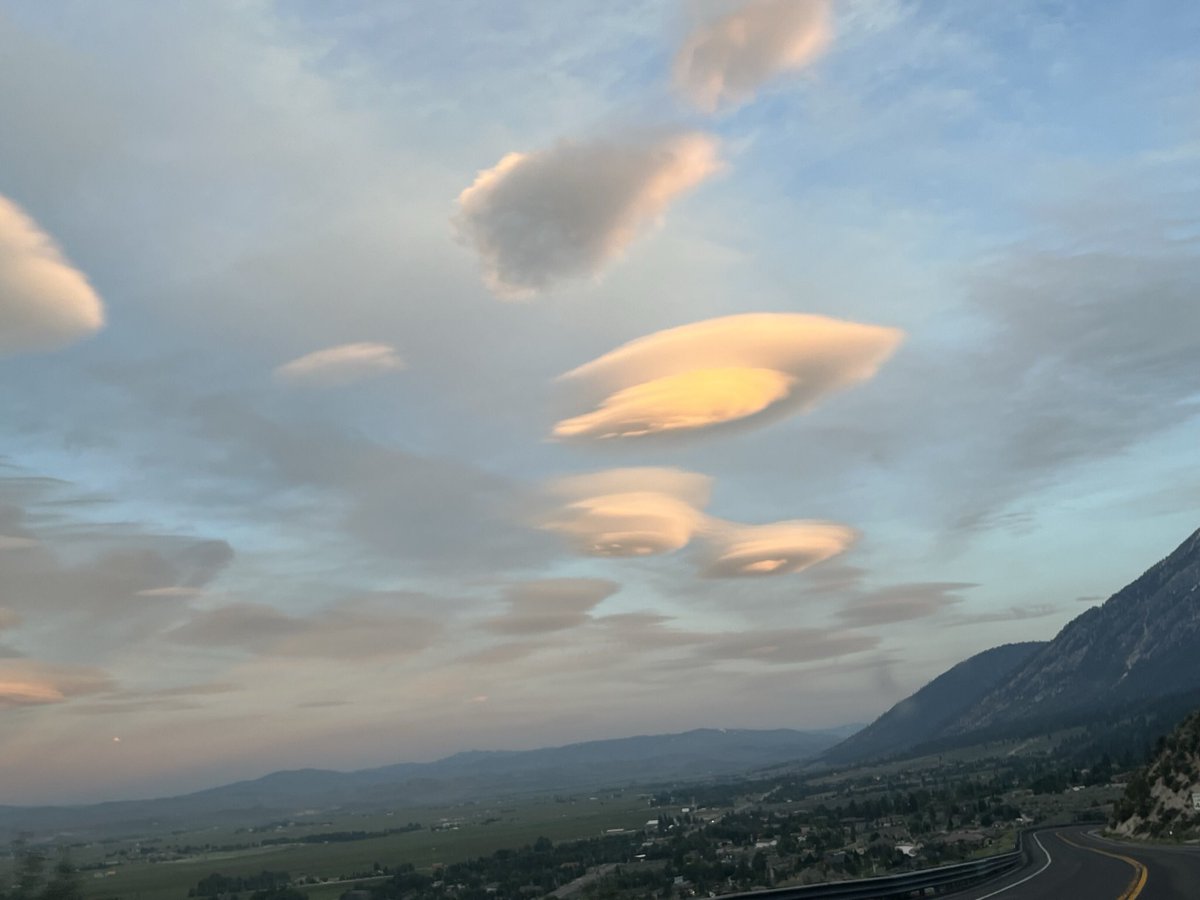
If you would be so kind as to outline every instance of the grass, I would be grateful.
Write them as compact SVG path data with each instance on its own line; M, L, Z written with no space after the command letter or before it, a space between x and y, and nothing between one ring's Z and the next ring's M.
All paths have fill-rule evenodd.
M85 871L84 895L91 900L119 897L123 900L185 900L188 889L208 874L245 875L268 870L289 872L294 879L306 875L322 879L340 879L372 870L376 863L390 867L408 862L425 871L440 863L451 863L534 842L540 835L558 841L597 836L608 829L641 827L651 815L644 801L631 792L590 800L583 796L570 803L560 803L548 798L509 802L502 805L397 811L393 816L344 816L287 830L284 834L298 835L337 830L380 830L416 820L427 824L422 830L357 841L263 847L208 853L173 862L129 862L113 867L113 876L98 878ZM158 836L164 843L217 845L279 836L280 832L240 833L219 829L182 835ZM352 884L309 885L303 888L312 900L334 900ZM81 848L75 859L81 863L107 849L111 855L114 848ZM431 830L428 826L446 820L460 821L455 830Z

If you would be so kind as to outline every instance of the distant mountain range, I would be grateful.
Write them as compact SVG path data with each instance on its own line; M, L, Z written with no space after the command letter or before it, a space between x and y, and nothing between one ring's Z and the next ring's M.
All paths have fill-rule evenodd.
M294 817L299 810L346 808L396 808L498 798L506 794L581 790L730 776L758 768L812 758L860 728L860 724L822 731L702 729L681 733L596 741L525 751L469 751L428 763L406 763L350 772L315 769L280 771L258 778L175 797L66 807L0 807L0 837L5 830L44 833L62 830L77 832L117 826L130 830L182 821L194 828L211 822L257 824L273 818Z
M1198 530L1171 554L1101 605L1086 611L1066 625L1052 641L1000 646L964 661L895 706L867 728L826 752L822 759L835 764L855 763L873 758L1029 735L1033 733L1127 715L1140 710L1160 711L1164 718L1180 715L1200 689L1200 534Z

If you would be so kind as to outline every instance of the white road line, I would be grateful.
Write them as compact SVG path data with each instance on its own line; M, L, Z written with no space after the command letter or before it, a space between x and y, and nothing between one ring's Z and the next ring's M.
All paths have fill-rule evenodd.
M1051 864L1052 860L1051 856L1039 839L1038 835L1034 834L1032 838L1039 848L1046 855L1046 862L1040 869L1020 880L990 893L973 899L974 900L987 900L1021 885L1041 875Z

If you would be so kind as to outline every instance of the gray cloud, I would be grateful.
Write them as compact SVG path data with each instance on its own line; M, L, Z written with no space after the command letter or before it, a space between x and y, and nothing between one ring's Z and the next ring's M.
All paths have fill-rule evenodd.
M620 588L616 582L600 579L576 578L560 578L518 583L506 589L504 596L509 608L501 616L490 619L484 624L487 629L499 634L514 635L531 635L566 630L585 624L591 620L590 611Z
M744 103L765 83L786 71L800 69L812 61L829 43L831 30L829 0L741 0L733 11L714 21L699 25L688 35L674 62L675 85L698 108L708 113Z
M914 620L937 615L962 603L961 593L978 586L972 583L956 582L929 582L893 585L860 594L839 611L838 616L849 625L855 627L868 627Z
M619 140L561 141L547 150L507 154L496 166L480 173L474 183L460 194L454 225L462 242L472 245L481 258L486 283L501 296L517 297L541 291L564 279L598 274L604 266L620 255L642 231L661 217L672 201L716 172L720 166L715 139L697 132Z
M235 649L262 656L308 658L345 659L410 656L429 648L444 631L444 625L432 619L396 612L392 607L394 596L348 600L306 616L291 615L267 604L235 603L195 613L190 620L168 632L167 639L180 643L216 649Z
M1061 608L1051 604L1032 604L1012 606L992 612L961 614L950 617L944 622L948 626L969 626L985 624L1010 622L1044 618L1055 615L1061 612Z
M74 342L99 330L104 324L104 306L83 274L73 267L53 240L16 204L0 195L0 353L55 349Z
M737 632L717 636L698 651L700 657L730 660L742 660L773 664L793 664L840 657L873 649L879 645L881 638L856 632L814 628L783 628L768 630Z
M289 489L302 500L286 508L288 517L323 531L338 530L383 559L390 570L400 558L424 570L498 572L540 564L554 555L554 540L519 521L533 501L533 493L518 481L452 458L425 456L358 435L323 429L314 441L313 430L321 427L306 416L300 423L269 416L237 398L222 396L198 400L191 411L199 436L223 448L216 470L234 480L248 494L236 498L239 503L275 503L281 491Z

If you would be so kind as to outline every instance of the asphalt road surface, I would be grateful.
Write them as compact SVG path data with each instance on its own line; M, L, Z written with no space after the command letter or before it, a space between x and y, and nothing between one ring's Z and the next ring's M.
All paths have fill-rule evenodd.
M1021 870L989 884L952 895L957 900L1094 900L1200 900L1200 848L1143 846L1110 841L1092 834L1085 827L1034 832L1028 836L1031 861Z

